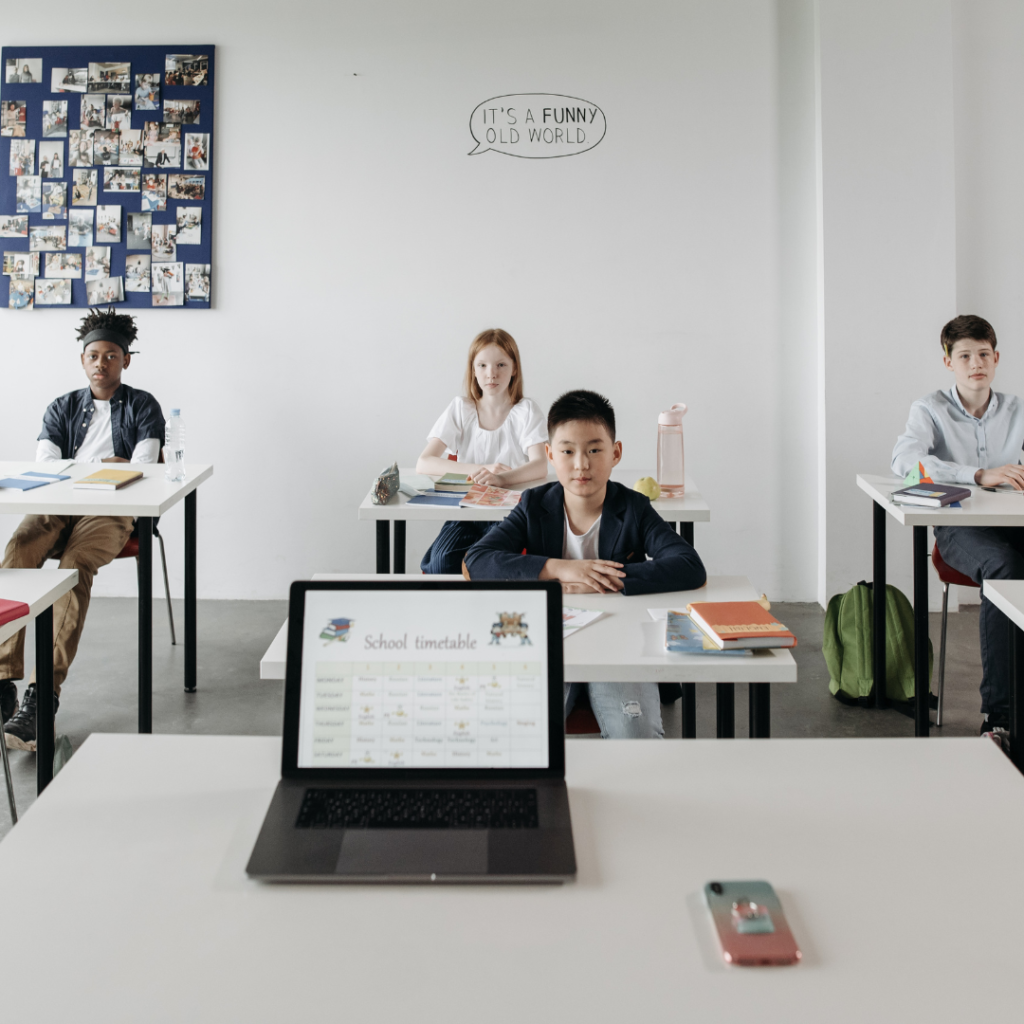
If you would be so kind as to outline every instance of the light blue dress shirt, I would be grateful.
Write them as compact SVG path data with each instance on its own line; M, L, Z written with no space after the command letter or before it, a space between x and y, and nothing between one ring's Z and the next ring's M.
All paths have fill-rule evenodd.
M979 470L1020 463L1024 441L1024 404L1019 397L992 391L989 404L983 416L977 419L966 411L954 386L947 391L936 391L913 403L905 430L896 443L892 459L892 471L902 478L920 461L935 483L975 484L974 475Z

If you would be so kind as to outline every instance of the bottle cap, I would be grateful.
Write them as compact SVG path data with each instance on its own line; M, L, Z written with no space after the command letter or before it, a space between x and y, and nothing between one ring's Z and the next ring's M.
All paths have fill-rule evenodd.
M672 405L670 409L663 411L659 414L658 421L659 425L681 425L683 417L687 411L687 407L685 403L677 403Z
M179 416L180 414L180 409L178 408L172 408L171 411L171 415L174 416Z

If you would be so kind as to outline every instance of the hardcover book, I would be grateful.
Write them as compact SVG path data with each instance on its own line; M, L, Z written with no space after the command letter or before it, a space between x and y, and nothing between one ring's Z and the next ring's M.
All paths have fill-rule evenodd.
M139 471L127 470L101 470L74 482L74 489L87 489L116 490L124 487L143 477L143 473Z
M796 646L796 637L757 601L738 602L697 602L689 604L687 608L691 618L709 638L717 648L724 650L745 649L780 648Z
M931 507L941 507L970 498L972 493L969 489L959 485L947 485L932 483L920 483L891 493L889 499L895 503Z
M438 491L459 492L468 492L472 485L470 478L464 474L446 473L435 482L434 489Z

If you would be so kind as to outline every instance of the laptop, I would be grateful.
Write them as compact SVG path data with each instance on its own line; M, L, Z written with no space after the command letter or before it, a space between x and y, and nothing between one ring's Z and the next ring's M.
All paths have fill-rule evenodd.
M576 866L564 769L562 623L560 586L557 582L395 581L382 577L373 580L295 582L291 586L281 776L246 870L251 877L268 881L401 882L561 882L575 876Z

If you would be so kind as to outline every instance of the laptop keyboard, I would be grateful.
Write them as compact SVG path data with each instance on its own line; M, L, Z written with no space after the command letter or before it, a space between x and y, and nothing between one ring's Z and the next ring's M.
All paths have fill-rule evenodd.
M445 789L434 790L377 788L371 789L323 789L311 788L306 790L296 828L422 828L426 829L538 828L537 797L535 789L471 790Z

